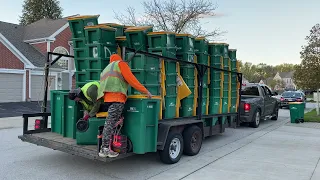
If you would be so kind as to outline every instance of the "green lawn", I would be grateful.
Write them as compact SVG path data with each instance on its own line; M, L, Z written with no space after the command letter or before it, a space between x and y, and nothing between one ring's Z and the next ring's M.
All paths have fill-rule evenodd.
M316 109L313 109L313 110L309 112L304 114L305 118L304 116L304 121L307 122L319 122L320 124L320 116L317 116Z
M309 94L305 96L308 98L313 98L313 94Z

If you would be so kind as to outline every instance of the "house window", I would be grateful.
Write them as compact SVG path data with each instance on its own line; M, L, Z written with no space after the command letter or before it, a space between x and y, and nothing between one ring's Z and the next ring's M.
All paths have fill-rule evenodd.
M69 63L69 58L67 57L61 57L57 62L58 65L63 69L68 70L69 65L68 61ZM58 47L56 47L53 52L56 53L67 55L69 55L69 53L64 47L60 46ZM51 57L54 59L56 56Z

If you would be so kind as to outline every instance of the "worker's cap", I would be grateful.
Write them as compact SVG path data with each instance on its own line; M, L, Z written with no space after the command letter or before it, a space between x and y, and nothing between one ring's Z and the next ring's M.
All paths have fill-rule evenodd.
M81 91L81 89L79 88L75 89L73 89L69 91L69 95L68 96L70 100L74 100L75 98L79 97L79 95Z

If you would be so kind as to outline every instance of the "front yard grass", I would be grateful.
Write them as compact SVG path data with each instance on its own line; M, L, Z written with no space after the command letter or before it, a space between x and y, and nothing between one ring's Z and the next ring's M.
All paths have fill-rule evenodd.
M317 114L316 109L313 109L313 110L309 112L304 114L304 121L307 122L316 122L320 123L320 116L317 116Z

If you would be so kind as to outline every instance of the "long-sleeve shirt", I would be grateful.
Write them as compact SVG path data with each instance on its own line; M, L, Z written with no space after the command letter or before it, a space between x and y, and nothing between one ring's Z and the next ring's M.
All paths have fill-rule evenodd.
M130 68L126 62L122 61L120 62L119 63L119 67L124 78L128 83L131 86L140 92L146 94L148 93L148 91L136 78L132 73ZM115 93L107 92L106 94L105 92L104 101L107 102L120 102L125 103L127 99L125 95L121 93Z

